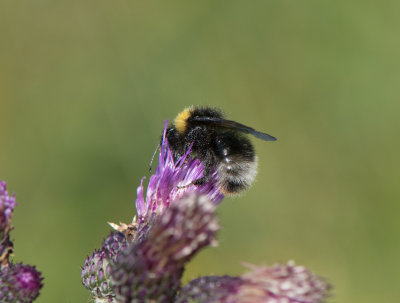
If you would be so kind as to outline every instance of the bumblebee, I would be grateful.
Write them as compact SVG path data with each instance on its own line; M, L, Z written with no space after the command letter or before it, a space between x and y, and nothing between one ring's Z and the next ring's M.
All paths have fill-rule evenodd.
M217 182L221 192L227 195L232 195L237 194L249 188L253 182L257 173L257 157L253 146L250 140L243 134L250 134L264 141L275 141L276 137L257 131L252 128L231 120L226 120L221 111L208 107L201 107L194 106L185 109L177 115L172 125L168 126L166 135L170 148L174 154L175 159L181 158L191 146L191 153L203 163L204 168L204 172L202 177L192 182L195 185L202 185L208 182L214 170L217 170Z

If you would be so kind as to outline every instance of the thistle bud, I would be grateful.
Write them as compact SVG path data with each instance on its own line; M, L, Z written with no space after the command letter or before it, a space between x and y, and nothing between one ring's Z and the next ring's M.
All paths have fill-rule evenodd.
M92 295L96 302L114 302L115 295L112 282L110 278L110 270L111 266L109 262L113 262L121 251L127 247L127 242L123 234L111 232L109 236L103 241L102 249L94 251L85 261L84 266L81 271L82 284L92 293Z
M37 271L34 266L19 264L11 264L8 266L3 268L0 273L0 302L9 303L29 303L38 297L40 289L42 288L42 279L40 272Z

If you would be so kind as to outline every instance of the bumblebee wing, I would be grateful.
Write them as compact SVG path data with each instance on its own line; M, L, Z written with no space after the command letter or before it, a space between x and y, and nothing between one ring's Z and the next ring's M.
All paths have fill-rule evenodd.
M267 141L273 141L277 140L276 138L268 134L261 132L237 122L220 118L208 117L195 117L191 118L191 120L196 122L208 124L225 128L237 130L242 132L246 134L250 134L262 140Z

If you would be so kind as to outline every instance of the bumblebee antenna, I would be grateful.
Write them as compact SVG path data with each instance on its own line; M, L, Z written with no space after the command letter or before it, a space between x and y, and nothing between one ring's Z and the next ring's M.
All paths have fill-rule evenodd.
M158 144L155 150L151 159L151 161L149 167L149 172L151 172L152 168L152 164L154 159L157 152L160 147L160 144Z

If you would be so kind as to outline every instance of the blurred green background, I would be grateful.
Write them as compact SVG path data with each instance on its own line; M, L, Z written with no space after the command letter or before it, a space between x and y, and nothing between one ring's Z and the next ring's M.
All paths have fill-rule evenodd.
M245 271L240 262L271 264L293 259L329 279L334 286L334 302L399 302L400 236L399 178L400 48L400 2L396 1L205 1L2 1L0 7L0 178L7 181L9 190L17 194L18 206L14 214L15 258L34 265L43 272L45 285L37 302L88 302L89 294L80 283L80 268L86 256L99 246L109 231L106 221L129 222L134 214L134 202L140 178L145 175L164 120L173 117L186 106L195 104L219 106L230 118L277 136L279 140L273 144L254 140L260 161L258 180L252 189L237 199L226 198L218 211L222 226L219 247L204 250L188 265L185 280L207 274L239 274Z

